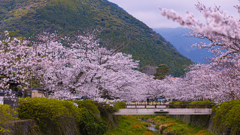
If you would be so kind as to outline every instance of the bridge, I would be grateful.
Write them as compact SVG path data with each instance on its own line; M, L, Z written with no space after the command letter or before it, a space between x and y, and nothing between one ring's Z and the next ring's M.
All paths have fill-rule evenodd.
M124 109L119 109L119 112L117 112L113 115L210 115L212 111L211 107L215 105L213 104L176 104L172 105L168 104L126 104Z

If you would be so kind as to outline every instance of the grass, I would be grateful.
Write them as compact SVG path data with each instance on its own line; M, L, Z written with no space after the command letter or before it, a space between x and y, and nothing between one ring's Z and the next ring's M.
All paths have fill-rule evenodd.
M157 133L155 133L147 128L147 127L149 123L136 119L134 116L121 116L121 119L117 128L115 128L112 130L105 133L105 135L157 135Z
M164 130L164 132L167 132L178 135L215 135L211 133L208 130L199 128L190 124L187 124L179 120L172 118L168 116L161 116L161 115L153 118L149 118L156 124L155 127L156 128L160 127L159 126L164 124L166 126Z
M107 135L156 135L158 134L153 132L146 128L149 123L139 120L136 118L149 119L154 123L157 130L160 125L166 125L164 132L167 132L171 134L178 135L215 135L204 129L202 129L197 127L190 124L187 124L179 120L172 118L168 116L164 116L158 115L160 116L152 115L138 115L134 116L121 116L121 119L117 128L115 128L112 130L104 134Z

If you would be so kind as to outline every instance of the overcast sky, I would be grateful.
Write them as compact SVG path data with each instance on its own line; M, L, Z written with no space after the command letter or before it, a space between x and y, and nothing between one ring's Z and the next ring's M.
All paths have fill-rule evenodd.
M199 19L204 22L205 21L202 16L195 8L195 4L199 3L198 2L198 1L204 4L209 7L220 6L221 6L221 9L227 11L228 13L229 14L239 18L237 11L233 6L239 4L238 0L109 0L109 1L114 3L125 10L130 14L141 21L148 25L151 28L172 27L170 28L181 27L177 23L167 19L160 14L160 10L157 8L159 7L163 8L172 9L176 11L180 14L184 16L185 16L185 12L188 11L192 13Z

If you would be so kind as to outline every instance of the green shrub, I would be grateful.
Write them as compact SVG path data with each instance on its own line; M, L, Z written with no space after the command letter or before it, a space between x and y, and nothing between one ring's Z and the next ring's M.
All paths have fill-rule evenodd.
M107 112L112 114L119 111L119 107L114 105L107 104L103 104L103 106L107 111Z
M232 101L228 101L223 103L219 105L217 105L213 108L213 112L215 112L215 116L213 118L213 125L217 127L220 131L222 134L226 129L231 128L231 135L239 135L240 133L240 114L239 116L240 108L240 100L234 100Z
M107 123L98 118L90 111L85 108L82 108L80 112L81 112L81 118L79 122L79 126L80 132L82 135L100 135L104 134L107 130L108 128Z
M188 102L182 102L178 101L174 101L169 103L169 108L175 108L177 107L172 105L183 104L188 104ZM186 108L186 105L180 105L176 108Z
M93 113L95 113L93 114L99 113L98 107L97 106L94 101L93 101L89 99L87 100L79 101L75 100L77 101L73 101L78 104L78 108L85 108L89 110Z
M122 102L117 102L113 103L115 108L117 109L115 110L123 109L121 108L126 108L126 102L120 101Z
M18 119L17 118L17 111L9 106L10 105L1 105L0 103L0 133L11 132L8 130L3 128L3 126L9 123L10 121Z
M214 101L205 100L203 101L194 101L190 103L189 104L188 108L195 108L195 106L193 105L191 107L191 104L214 104L210 106L208 106L208 108L212 107L210 108L215 107L213 106L216 104L214 102ZM199 106L201 105L198 105L197 108L205 108L205 105L203 106L204 105Z
M70 129L74 129L69 127L73 127L78 125L77 124L80 120L80 109L74 106L72 102L68 101L62 101L57 99L37 98L23 98L19 100L19 118L24 119L34 119L37 123L39 126L41 131L45 133L59 134L63 134L66 130Z
M214 105L215 105L214 101L205 100L203 101L195 101L188 103L190 102L186 102L174 101L169 103L169 108L176 108L176 107L172 105L183 104L188 104L188 108L195 108L195 105L192 104L214 104L210 106L211 108L215 106ZM178 108L186 108L186 105L179 105ZM205 108L205 106L202 106L198 105L197 108ZM207 107L209 108L209 106Z

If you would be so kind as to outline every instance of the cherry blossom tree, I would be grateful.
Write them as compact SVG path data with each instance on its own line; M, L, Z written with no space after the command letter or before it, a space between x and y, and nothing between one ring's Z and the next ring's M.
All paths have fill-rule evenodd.
M150 76L148 81L146 82L147 84L147 88L145 89L147 89L145 93L150 99L156 99L162 97L169 98L169 93L168 93L171 88L172 81L173 77L171 76L167 76L163 79L162 80L154 79L153 78L155 77L151 76Z
M239 39L240 41L240 31L239 33L240 26L239 19L235 18L231 15L227 15L227 12L221 10L220 7L210 8L206 7L204 4L198 3L196 7L203 15L206 18L207 22L203 23L196 19L193 14L187 12L185 18L178 14L173 10L161 9L161 14L172 20L177 22L183 26L188 27L191 31L189 35L199 38L205 38L210 40L210 44L202 43L195 45L201 48L207 48L211 52L215 54L215 58L213 58L209 65L195 65L190 68L190 72L188 72L184 78L180 79L177 85L181 87L176 88L174 92L177 93L182 93L183 96L178 96L184 99L211 99L222 101L237 99L239 98L240 70L239 62L240 48ZM240 6L235 6L239 13L240 9ZM183 93L179 91L184 91Z
M5 77L1 78L1 83L2 89L9 89L7 83L10 79L16 81L23 86L32 87L31 83L33 82L47 91L49 95L48 97L56 98L67 97L72 97L77 94L99 97L107 93L110 98L122 98L125 100L140 100L144 95L144 83L143 78L146 78L146 75L134 69L138 68L139 61L133 60L131 55L126 54L119 52L116 50L109 50L99 46L96 36L92 34L86 34L87 36L77 35L75 41L70 41L68 37L60 38L55 34L44 33L43 35L37 35L38 41L32 42L25 40L19 40L16 38L11 39L9 38L1 42L1 50L0 57L5 60L0 64L2 65L1 72ZM62 41L67 42L67 46L63 46Z
M31 66L32 59L33 53L33 48L26 46L28 42L25 40L20 39L22 38L11 38L8 32L6 31L5 33L6 39L2 41L0 41L0 60L1 58L0 65L1 77L0 84L1 90L8 90L9 88L9 84L10 82L15 83L22 84L26 86L28 85L27 79L30 73L29 74L28 70Z
M216 58L213 61L214 64L219 64L229 62L237 62L232 60L235 58L238 58L239 52L239 41L240 37L239 28L239 20L235 18L232 16L228 16L226 12L221 11L219 7L215 7L214 9L208 8L204 5L200 3L198 3L197 5L196 3L196 8L202 13L207 20L207 23L202 23L195 18L194 19L194 15L188 12L186 13L186 17L184 18L172 10L161 9L161 11L162 15L167 17L168 18L173 20L184 26L187 26L191 31L190 35L196 37L201 38L205 38L211 41L210 44L202 43L198 46L201 48L206 48L210 49L210 51L216 54ZM236 7L239 9L238 5Z
M77 35L73 41L68 37L60 37L54 34L45 33L41 35L37 35L37 41L31 41L14 38L12 40L9 38L1 42L1 49L0 57L6 61L1 63L2 64L1 73L6 76L1 78L1 83L2 89L9 90L8 81L13 80L18 81L21 86L28 87L35 87L37 86L43 88L46 92L48 98L74 98L78 92L81 96L85 95L97 98L101 97L105 97L113 99L120 99L126 101L145 101L147 97L156 98L164 95L168 96L170 95L168 91L173 87L172 83L171 76L167 76L164 80L155 80L147 75L136 70L138 67L139 61L133 60L131 55L118 52L119 48L115 50L111 49L110 50L99 46L98 41L94 34ZM63 42L68 45L62 45L62 40ZM31 84L35 82L35 86Z

